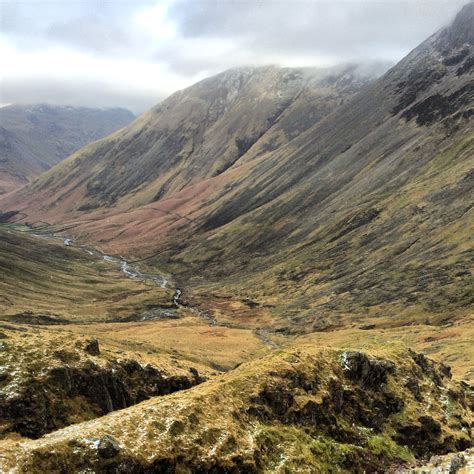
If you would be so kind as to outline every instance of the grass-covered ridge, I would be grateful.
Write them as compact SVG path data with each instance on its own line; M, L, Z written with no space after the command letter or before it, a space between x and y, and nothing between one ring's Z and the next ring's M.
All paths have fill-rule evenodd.
M48 435L36 441L3 442L1 468L5 470L21 465L33 472L79 470L160 472L166 468L174 472L190 472L197 470L227 472L239 471L355 472L383 470L412 461L417 457L463 449L470 445L470 418L466 387L451 380L448 369L402 347L391 347L366 353L337 350L320 350L310 346L298 346L292 349L283 350L245 364L224 375L212 379L190 390L148 401L122 411ZM100 446L111 443L114 448L105 452Z

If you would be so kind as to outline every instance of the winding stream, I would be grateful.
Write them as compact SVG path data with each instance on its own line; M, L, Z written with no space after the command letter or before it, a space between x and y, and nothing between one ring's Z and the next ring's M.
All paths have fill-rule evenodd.
M157 286L164 289L170 287L170 281L164 276L160 274L153 274L141 272L137 267L133 266L122 257L116 257L105 254L96 249L85 246L77 246L76 248L86 251L89 255L101 258L106 261L119 266L124 274L129 278L141 281L149 281L153 283ZM218 324L216 319L207 311L192 307L188 307L187 309L211 326L217 326ZM176 308L182 306L181 298L182 294L182 290L176 287L172 299L173 306ZM66 246L72 247L73 241L72 239L67 239L64 241Z
M134 279L144 281L150 281L159 287L164 289L167 288L169 282L163 275L159 274L155 275L141 272L138 268L131 266L125 259L102 254L102 258L106 261L113 263L119 266L124 274L128 277ZM177 289L174 298L173 296L173 301L177 306L177 302L181 294L181 290ZM91 255L95 254L89 250L88 251Z
M83 246L77 246L76 248L86 251L89 255L101 258L108 262L119 266L124 274L129 278L141 281L149 281L159 287L164 289L170 287L170 281L164 276L160 274L153 274L141 272L137 267L133 266L122 257L116 257L105 254L94 248ZM191 307L187 308L194 314L203 320L211 326L216 326L218 321L206 311ZM176 308L182 306L181 300L182 290L176 287L172 299L173 306ZM71 247L73 242L71 238L64 241L66 246Z
M105 254L98 249L84 245L74 245L74 239L66 236L60 237L51 232L35 232L32 228L30 234L42 238L56 239L60 238L66 247L75 248L81 250L94 257L102 259L119 267L124 274L129 278L145 282L151 282L158 287L163 289L172 288L171 283L163 274L153 274L140 271L137 267L132 265L121 256L118 257ZM195 307L187 307L188 310L207 323L211 327L219 325L217 319L208 311L199 309ZM256 331L256 336L267 346L272 348L279 347L268 336L266 330L260 329ZM184 304L181 302L182 290L176 287L172 299L172 303L175 308L178 308Z

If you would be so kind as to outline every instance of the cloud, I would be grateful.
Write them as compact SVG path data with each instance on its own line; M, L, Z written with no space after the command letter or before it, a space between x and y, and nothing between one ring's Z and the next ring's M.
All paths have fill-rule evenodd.
M0 55L4 63L10 65L0 73L1 86L0 91L0 103L27 103L36 102L65 103L73 105L104 106L125 106L136 112L141 112L177 89L184 88L194 80L175 73L164 64L147 61L139 58L90 55L86 52L59 46L39 51L26 51L17 49L7 42L0 40Z
M28 1L4 0L1 5L0 51L2 55L1 102L31 101L82 103L86 105L122 105L138 112L153 105L157 100L208 75L239 65L277 64L289 66L323 66L352 61L362 62L376 60L397 61L428 36L449 21L466 0L224 0L96 1L72 2L64 0L35 0Z
M0 102L3 105L11 103L47 103L57 105L63 105L99 107L124 107L138 113L149 108L151 103L157 103L165 98L167 94L161 94L155 90L150 90L143 88L127 89L118 85L98 80L89 81L77 80L72 78L62 79L37 78L7 79L2 84L2 97L4 97Z
M348 0L342 1L314 0L260 1L250 2L186 0L174 3L170 15L179 26L179 33L186 38L233 38L249 51L265 54L269 52L276 53L284 60L293 54L306 56L313 54L335 60L370 59L398 59L447 22L460 8L466 0L432 1L400 1Z

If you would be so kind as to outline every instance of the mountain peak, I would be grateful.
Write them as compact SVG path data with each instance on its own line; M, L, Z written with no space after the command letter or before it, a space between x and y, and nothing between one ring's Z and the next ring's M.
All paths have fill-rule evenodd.
M467 3L456 16L452 24L444 32L443 36L451 48L452 47L457 48L465 44L474 45L474 0Z

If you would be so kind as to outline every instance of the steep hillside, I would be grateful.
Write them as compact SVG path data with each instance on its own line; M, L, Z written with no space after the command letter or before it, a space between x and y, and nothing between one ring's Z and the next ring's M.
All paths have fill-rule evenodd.
M439 365L414 352L394 347L370 353L315 349L303 346L279 352L246 364L189 390L151 400L95 420L54 432L37 440L22 439L1 441L0 470L7 472L70 472L75 471L120 472L389 472L425 456L465 449L470 446L470 402L467 387L450 380L449 368Z
M221 176L228 169L257 154L278 148L331 112L356 92L374 76L373 70L351 67L326 70L300 69L284 69L273 67L233 69L208 79L175 94L142 116L128 128L82 150L44 176L14 199L28 202L29 212L49 213L54 209L55 219L61 219L93 210L103 211L122 210L157 201L203 179ZM33 210L31 198L42 196L42 204Z
M472 266L474 137L473 124L473 52L472 25L474 3L468 4L451 25L429 38L386 74L325 115L305 122L309 110L291 107L298 103L302 72L272 69L230 71L176 94L127 129L81 151L0 205L3 210L21 211L12 218L26 221L71 222L70 232L111 252L144 257L149 265L164 265L203 301L211 294L226 298L251 298L252 305L269 309L274 317L271 328L287 333L334 330L352 325L374 325L380 329L417 323L437 327L472 318ZM330 84L330 96L347 80L324 76L317 84ZM242 157L238 148L247 139ZM270 120L279 110L279 121ZM142 137L149 144L143 149Z
M129 124L134 118L132 113L124 109L98 109L74 107L64 107L42 104L29 106L19 105L11 105L0 108L0 193L8 192L23 185L88 143L95 141Z

